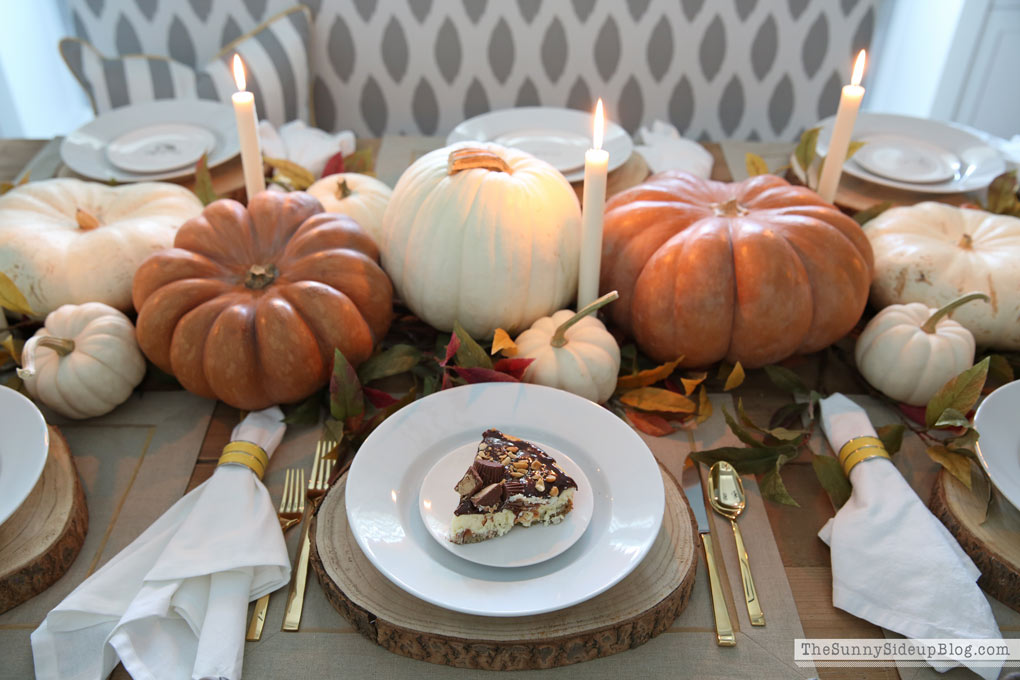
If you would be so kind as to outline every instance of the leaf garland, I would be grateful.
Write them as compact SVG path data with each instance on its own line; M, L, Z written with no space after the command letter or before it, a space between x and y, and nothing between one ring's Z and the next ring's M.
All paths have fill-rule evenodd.
M741 385L745 379L745 373L741 364L738 360L727 377L723 389L725 391L730 391Z
M0 271L0 307L15 313L25 315L33 315L33 312L27 300L11 279L4 273Z
M862 210L858 211L853 215L853 219L860 225L863 226L889 209L893 205L891 201L882 201Z
M203 205L206 206L215 201L219 198L214 189L211 174L208 165L207 153L203 153L196 163L195 170L195 179L193 191Z
M683 359L682 356L674 360L655 367L624 376L618 378L616 390L620 391L649 386L667 378L674 372L676 368Z
M514 341L505 330L501 328L497 328L494 333L492 344L490 351L490 355L494 355L500 353L507 357L513 357L519 352Z
M762 157L753 153L749 152L745 154L745 166L748 176L751 177L762 175L769 174L769 170L766 162Z
M803 133L794 151L794 155L800 167L807 177L808 170L816 158L816 149L818 136L821 128L816 127L807 130Z
M929 401L925 410L925 421L928 429L935 428L947 410L951 410L956 413L950 415L962 415L971 410L978 400L987 377L990 361L986 356L983 360L948 381Z

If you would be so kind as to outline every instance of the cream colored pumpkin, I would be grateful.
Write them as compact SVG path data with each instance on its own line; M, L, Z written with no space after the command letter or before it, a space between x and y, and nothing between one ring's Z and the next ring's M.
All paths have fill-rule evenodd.
M924 406L947 381L973 365L976 341L970 331L946 316L962 304L977 299L989 300L982 293L962 297L937 310L920 303L890 306L883 309L868 323L857 342L855 352L857 366L861 373L872 386L895 400L917 406Z
M338 173L323 177L311 185L306 191L318 199L326 212L344 214L351 218L368 233L377 244L380 242L384 212L392 194L392 189L378 179L358 173Z
M69 418L80 419L98 416L109 412L128 399L145 374L146 364L136 342L134 327L123 313L105 304L90 302L80 305L64 305L47 316L44 327L25 343L22 354L23 367L18 372L30 394L55 411Z
M421 318L440 330L450 330L456 320L474 337L491 337L497 326L514 332L566 305L574 296L577 284L580 229L580 209L576 194L561 174L550 165L522 151L484 143L462 143L428 153L410 166L399 179L384 215L381 260L403 301Z
M891 209L866 224L864 229L873 247L875 259L875 274L871 291L873 302L882 307L918 301L929 307L939 308L971 290L989 295L990 303L967 305L954 314L954 319L972 332L978 345L1010 350L1020 350L1020 219L926 201L914 206Z
M62 305L97 301L126 311L131 309L131 289L134 272L144 259L154 252L171 246L177 230L185 221L201 213L203 205L192 192L178 185L166 183L142 183L113 187L103 184L72 179L55 179L25 184L0 197L0 270L12 279L39 319Z
M617 298L618 294L614 290L576 313L571 310L560 310L551 315L539 319L516 338L517 357L535 359L524 372L523 381L557 388L576 394L597 403L605 402L615 391L621 361L619 345L600 320L590 315L599 308Z

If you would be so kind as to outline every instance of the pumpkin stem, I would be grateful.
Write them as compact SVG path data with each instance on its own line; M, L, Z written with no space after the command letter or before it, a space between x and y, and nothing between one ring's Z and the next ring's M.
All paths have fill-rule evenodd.
M747 208L740 204L737 198L733 197L724 202L711 204L713 210L716 217L734 217L746 215L749 211Z
M971 235L964 233L961 238L957 244L958 247L962 249L972 249L973 239Z
M448 176L464 170L476 168L481 168L486 170L510 173L511 169L505 160L494 152L474 147L465 147L450 152L448 159Z
M76 208L75 219L80 229L85 230L91 230L100 226L99 220L94 216L88 212L80 208Z
M934 312L920 328L925 332L929 334L935 333L937 325L942 319L952 312L958 307L968 302L979 299L989 302L990 300L989 296L983 293L973 292L962 296L948 303Z
M247 272L244 280L244 284L247 288L255 290L260 290L270 285L275 281L279 274L278 268L273 264L266 264L264 265L252 265Z
M48 336L35 336L28 340L23 347L21 359L22 367L17 369L17 376L23 379L35 376L35 354L38 347L45 347L54 351L61 357L66 356L75 350L75 342L70 339L56 337Z
M348 197L354 193L350 188L347 183L346 179L342 179L337 181L337 190L335 194L337 199L342 200Z
M554 347L562 347L568 343L565 334L568 329L585 317L595 312L602 307L619 298L618 292L614 290L600 297L580 310L560 325L553 334L549 344Z

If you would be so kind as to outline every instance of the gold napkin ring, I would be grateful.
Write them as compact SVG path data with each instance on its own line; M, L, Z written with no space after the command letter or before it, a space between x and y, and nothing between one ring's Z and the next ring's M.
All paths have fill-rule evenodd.
M249 468L257 475L260 480L263 478L269 462L269 457L265 450L253 443L245 441L236 440L228 443L224 448L217 465L232 464L238 464Z
M838 456L839 461L846 475L849 476L851 470L859 463L874 458L882 458L891 459L880 439L872 436L861 436L849 440L840 450Z

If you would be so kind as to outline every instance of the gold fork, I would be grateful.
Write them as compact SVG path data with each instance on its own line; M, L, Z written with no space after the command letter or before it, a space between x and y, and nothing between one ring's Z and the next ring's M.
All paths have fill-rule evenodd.
M305 521L303 530L300 550L293 574L286 607L282 630L292 632L299 630L307 579L307 575L310 553L309 522ZM326 492L329 479L336 461L326 457L336 446L336 441L324 438L318 442L306 494L310 501L322 496Z
M278 511L278 518L281 529L284 533L300 521L304 511L305 503L305 498L302 492L305 482L305 474L303 469L291 468L286 470L285 484ZM251 620L249 624L245 639L249 641L258 641L261 636L267 612L270 594L266 594L257 600Z

